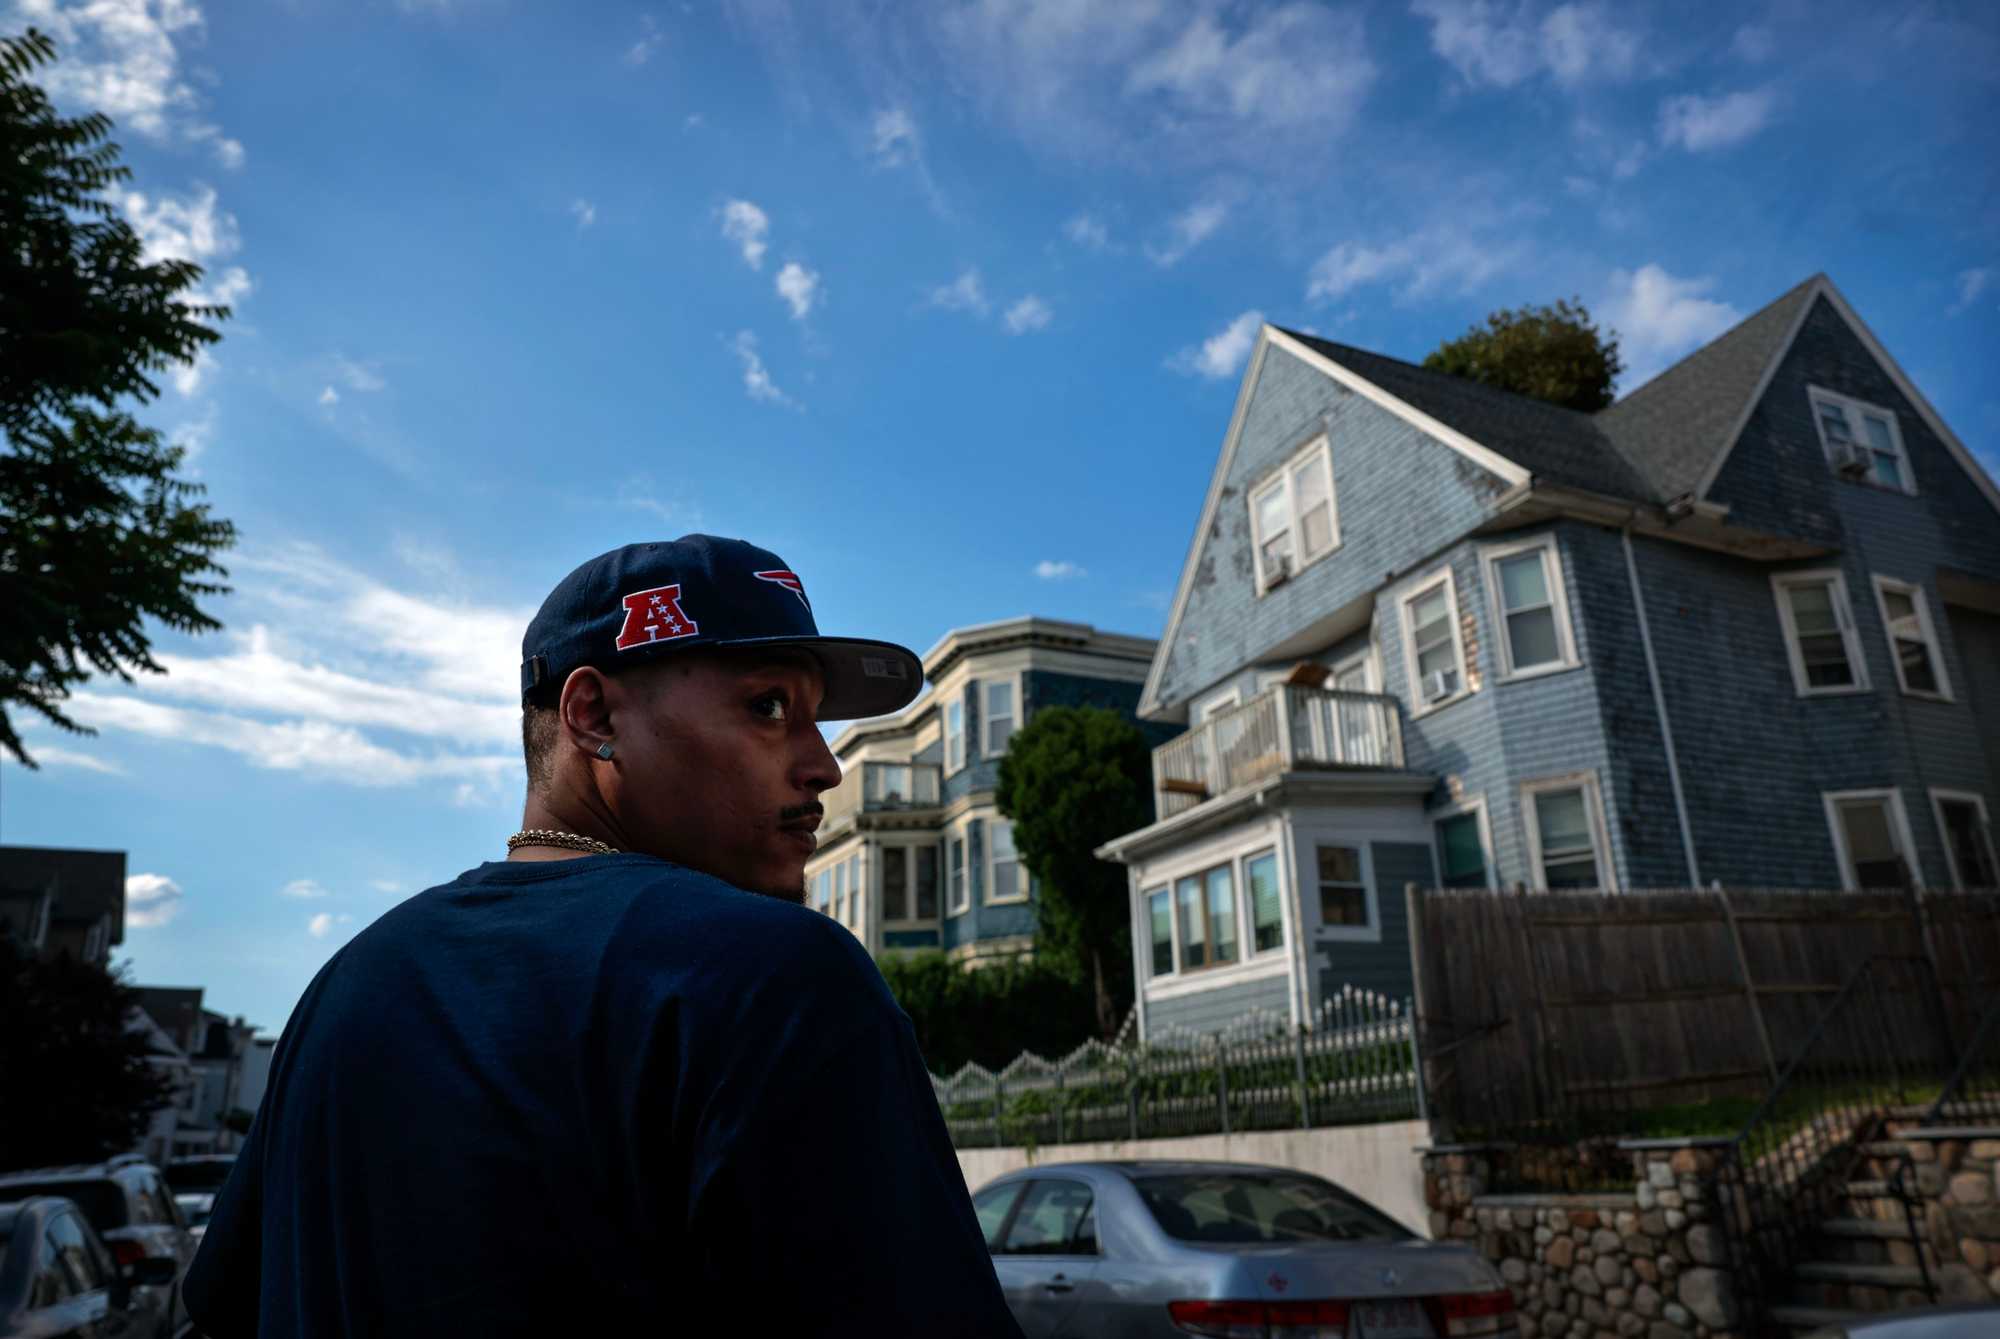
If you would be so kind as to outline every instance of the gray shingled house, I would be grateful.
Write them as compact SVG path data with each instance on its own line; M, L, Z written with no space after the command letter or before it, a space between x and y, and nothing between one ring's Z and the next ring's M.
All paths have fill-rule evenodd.
M1268 325L1250 360L1141 701L1141 717L1190 727L1154 754L1161 820L1103 848L1130 868L1135 957L1144 1026L1210 1028L1259 1008L1298 1019L1343 985L1406 994L1405 884L1548 888L1980 886L1996 883L1992 814L2000 807L2000 490L1824 275L1811 278L1611 407L1593 415L1563 409Z

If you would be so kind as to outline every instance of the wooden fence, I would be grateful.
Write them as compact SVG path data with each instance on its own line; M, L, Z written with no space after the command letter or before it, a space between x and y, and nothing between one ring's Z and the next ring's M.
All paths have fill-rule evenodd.
M1918 1050L1912 1063L1949 1066L2000 985L2000 893L1673 890L1614 894L1532 894L1423 890L1407 890L1418 1009L1432 1110L1452 1134L1467 1136L1546 1124L1552 1134L1577 1133L1581 1116L1615 1124L1620 1111L1762 1093L1798 1050L1844 982L1870 958L1895 957L1915 964L1881 1003L1883 1024Z

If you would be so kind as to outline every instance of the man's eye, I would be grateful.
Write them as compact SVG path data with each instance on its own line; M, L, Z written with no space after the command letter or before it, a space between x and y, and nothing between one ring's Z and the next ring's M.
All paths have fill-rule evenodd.
M769 720L776 721L788 720L786 697L781 693L771 693L757 698L750 704L753 712Z

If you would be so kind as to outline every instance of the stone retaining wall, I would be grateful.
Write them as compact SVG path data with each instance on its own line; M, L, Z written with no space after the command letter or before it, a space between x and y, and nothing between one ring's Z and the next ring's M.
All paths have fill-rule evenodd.
M1941 1299L1948 1302L1990 1302L2000 1295L2000 1131L1990 1128L1957 1130L1908 1128L1895 1133L1908 1150L1914 1169L1913 1184L1924 1203L1923 1231L1933 1255Z

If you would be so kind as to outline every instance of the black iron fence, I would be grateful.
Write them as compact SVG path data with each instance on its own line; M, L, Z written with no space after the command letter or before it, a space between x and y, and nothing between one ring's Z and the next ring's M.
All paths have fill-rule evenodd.
M1292 1129L1419 1118L1425 1115L1416 1032L1409 1003L1349 987L1326 1001L1305 1028L1294 1028L1287 1018L1262 1013L1246 1016L1218 1034L1199 1034L1176 1029L1138 1042L1130 1026L1111 1044L1092 1041L1057 1061L1026 1053L997 1073L969 1064L948 1078L932 1078L954 1144L963 1148L1061 1144Z

